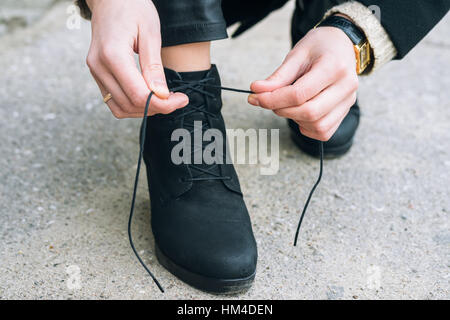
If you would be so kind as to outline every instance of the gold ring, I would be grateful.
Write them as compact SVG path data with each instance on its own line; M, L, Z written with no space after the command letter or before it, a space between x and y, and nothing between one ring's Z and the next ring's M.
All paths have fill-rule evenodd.
M103 99L104 103L106 103L110 100L112 99L112 95L113 94L109 93L105 95Z

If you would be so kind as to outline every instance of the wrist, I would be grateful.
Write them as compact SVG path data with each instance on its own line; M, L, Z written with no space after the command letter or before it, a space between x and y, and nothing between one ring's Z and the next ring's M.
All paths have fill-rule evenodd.
M397 50L389 35L382 25L378 15L377 15L368 7L361 3L364 1L346 1L333 7L325 13L324 18L337 13L343 14L351 18L354 22L366 35L371 47L373 62L364 74L368 74L379 68L397 56Z
M320 22L316 27L334 27L344 32L353 43L354 50L357 63L356 65L357 75L361 74L371 65L373 61L372 56L372 51L370 45L366 36L362 30L354 23L352 19L343 14L337 14L330 16Z

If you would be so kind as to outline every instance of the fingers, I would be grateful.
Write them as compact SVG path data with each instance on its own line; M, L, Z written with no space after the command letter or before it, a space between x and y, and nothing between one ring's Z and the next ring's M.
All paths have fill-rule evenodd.
M93 16L92 27L92 38L87 63L103 94L112 93L112 100L107 104L118 118L131 117L142 117L148 97L151 91L155 92L152 98L149 108L149 114L162 113L166 114L184 106L188 103L188 97L182 94L170 94L165 83L164 71L161 62L160 53L161 47L160 24L158 13L151 1L132 1L129 5L125 5L120 1L99 1L98 8ZM142 73L136 64L135 53L139 54Z
M107 105L110 109L113 114L117 119L121 119L125 117L124 116L118 104L111 98L110 100L106 102ZM93 76L100 90L103 97L105 97L110 91L104 87L100 81L94 76Z
M157 96L164 99L168 98L170 94L166 82L163 65L161 59L161 44L160 37L152 37L151 35L147 37L140 37L139 42L139 59L142 73L147 85L155 94Z
M287 85L291 84L301 76L308 66L308 52L302 48L296 49L298 50L293 50L288 54L283 62L274 73L265 80L260 80L256 81L251 84L251 91L258 93L265 92L269 92Z
M336 106L338 104L350 97L356 92L358 85L358 80L356 76L354 79L346 79L340 80L323 91L312 99L299 106L283 108L274 110L276 114L282 117L289 118L298 121L313 122L320 119L333 110Z
M139 72L130 53L129 57L117 54L115 60L110 56L104 63L107 54L103 53L104 56L90 53L87 60L88 65L94 78L101 88L112 94L114 102L108 104L116 117L121 118L127 118L142 117L144 112L146 102L150 91L143 77ZM167 114L185 106L189 101L186 95L179 93L171 93L167 99L162 99L155 95L152 97L151 104L149 108L149 115L160 113Z
M316 140L325 142L329 140L330 140L333 135L337 130L338 129L340 124L344 118L343 118L333 126L328 132L329 133L320 134L315 131L306 129L307 128L301 127L299 124L299 129L300 131L303 135Z
M128 98L134 106L143 106L150 91L146 84L135 63L134 58L134 54L131 50L111 45L104 45L98 54L98 64L114 77ZM102 80L99 73L100 80Z
M320 58L312 64L311 69L298 79L294 84L279 88L271 92L266 92L249 96L249 104L257 105L272 110L294 106L302 105L307 101L313 98L322 91L341 77L341 74L333 69L334 64L330 59Z
M110 92L113 98L109 101L113 100L112 104L106 103L110 106L113 105L113 108L110 107L113 114L116 118L124 118L126 114L138 113L139 109L132 104L120 86L112 75L104 68L97 66L96 71L91 71L91 73L96 82L99 87L103 97Z
M96 82L100 90L103 97L104 97L109 93L111 93L112 97L109 101L105 102L110 109L112 113L117 119L142 117L143 112L139 114L135 112L129 111L128 112L124 110L123 106L127 104L127 105L131 106L131 103L127 102L128 103L123 103L123 101L127 99L125 95L121 90L120 86L108 86L112 89L108 89L94 74L92 74L94 79ZM122 103L117 102L122 101Z
M325 116L318 120L313 122L296 121L299 125L301 133L313 139L324 141L328 141L332 137L347 114L350 108L356 100L356 93L350 97L346 99L338 105L329 113Z

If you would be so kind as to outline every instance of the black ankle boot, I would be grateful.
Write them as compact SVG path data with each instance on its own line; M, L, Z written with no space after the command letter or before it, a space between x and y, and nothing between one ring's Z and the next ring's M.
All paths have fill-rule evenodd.
M189 129L192 143L194 145L194 121L201 121L202 126L196 127L197 133L202 134L209 128L218 129L225 139L225 126L221 113L221 89L207 86L205 84L220 86L220 80L217 68L213 66L209 71L181 73L166 69L165 74L170 89L186 93L191 101L187 106L168 115L156 115L148 118L144 151L144 160L146 165L151 201L151 224L154 235L157 258L164 267L183 281L201 290L218 293L232 293L242 291L250 287L255 277L257 257L257 250L247 209L242 196L237 175L232 164L219 164L207 165L204 161L200 164L174 164L171 158L172 148L181 142L171 140L173 131L180 128ZM202 150L208 143L203 143L188 150ZM194 156L189 156L193 163Z
M337 130L331 138L323 144L324 157L329 159L341 156L348 152L353 143L353 139L359 124L360 114L359 106L355 103L351 108L349 112ZM319 141L310 138L303 135L300 131L297 123L289 119L288 123L291 130L291 137L296 144L301 150L310 155L315 157L319 157Z

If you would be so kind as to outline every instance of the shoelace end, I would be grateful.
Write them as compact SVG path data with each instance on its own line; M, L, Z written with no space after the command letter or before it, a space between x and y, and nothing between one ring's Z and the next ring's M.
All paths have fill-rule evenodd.
M319 148L320 166L319 175L317 180L310 192L306 202L303 209L297 228L294 240L294 247L295 245L296 247L300 229L303 219L308 207L313 194L319 183L320 183L323 171L323 152L324 154L323 147L323 142L319 140Z

